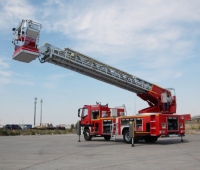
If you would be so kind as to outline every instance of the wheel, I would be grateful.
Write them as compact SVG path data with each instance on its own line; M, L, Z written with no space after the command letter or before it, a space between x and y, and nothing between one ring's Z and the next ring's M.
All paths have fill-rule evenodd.
M129 136L129 130L128 129L126 130L125 131L123 135L123 139L125 143L130 144L131 144L132 140Z
M90 134L90 130L89 129L85 129L84 132L84 139L87 141L91 141L92 137Z
M158 137L154 136L146 136L144 139L146 143L153 143L157 141L158 139Z
M105 137L104 135L104 139L108 141L112 138L111 137L110 135L106 135Z

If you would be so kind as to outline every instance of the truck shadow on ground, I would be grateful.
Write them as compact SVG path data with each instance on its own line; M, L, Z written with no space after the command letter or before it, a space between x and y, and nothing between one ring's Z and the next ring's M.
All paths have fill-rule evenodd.
M117 139L114 141L115 140L105 141L104 139L100 138L94 138L90 141L85 141L83 138L82 141L82 145L81 143L80 147L95 147L104 146L108 145L106 146L115 145L130 145L132 144L128 144L124 143L123 139ZM157 142L153 143L147 143L143 140L138 142L139 143L135 143L135 146L141 146L152 145L156 146L157 144L157 146L162 145L174 145L179 144L179 145L191 142L189 140L183 139L183 141L182 143L180 138L170 138L166 139L165 137L165 139L159 138Z

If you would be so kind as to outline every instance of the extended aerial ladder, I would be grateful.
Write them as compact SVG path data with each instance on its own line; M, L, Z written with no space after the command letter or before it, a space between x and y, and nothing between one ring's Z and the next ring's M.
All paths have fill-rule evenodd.
M13 28L13 32L14 38L13 37L14 50L13 59L23 62L28 63L39 57L40 62L43 63L47 62L66 68L96 79L116 86L123 89L136 93L138 97L139 97L148 103L149 107L139 111L139 113L159 113L162 111L161 94L166 91L175 90L173 89L165 89L132 75L113 67L92 58L73 50L69 48L61 49L54 46L48 43L38 47L41 24L34 22L31 20L23 20L19 23L19 27ZM173 103L170 107L169 114L176 113L176 97L174 94L173 99Z

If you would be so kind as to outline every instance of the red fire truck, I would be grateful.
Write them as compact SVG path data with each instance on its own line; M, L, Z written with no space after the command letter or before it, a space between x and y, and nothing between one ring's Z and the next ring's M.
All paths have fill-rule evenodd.
M191 119L190 114L186 114L182 115L176 114L176 99L175 90L172 88L163 88L144 80L106 64L66 47L64 50L47 43L39 47L39 39L41 24L35 22L31 20L22 20L16 28L13 28L13 40L14 48L13 59L28 63L37 58L42 63L48 62L74 71L79 73L96 79L116 86L123 89L136 93L140 98L148 103L149 107L139 111L137 115L131 116L127 116L125 106L110 108L106 105L101 105L99 102L94 105L86 105L78 110L78 113L80 125L83 129L84 138L88 141L97 136L104 137L106 141L117 135L123 135L124 142L131 143L131 139L129 136L129 129L128 125L129 121L134 121L135 127L135 143L139 140L144 140L147 142L153 142L157 141L158 137L166 137L172 135L181 136L181 140L185 133L185 121ZM171 101L169 106L167 111L163 106L162 97L163 92L171 95Z
M169 113L158 113L154 112L150 113L140 113L136 115L132 116L127 116L125 107L120 107L110 108L106 105L97 104L95 105L86 105L82 108L78 110L78 115L81 119L80 122L82 127L85 127L83 132L85 140L90 141L94 137L102 136L106 140L110 140L111 136L112 137L116 138L116 135L123 135L124 142L131 143L131 139L129 136L129 124L128 126L129 121L135 121L135 136L134 140L136 144L140 140L144 140L148 143L157 142L158 137L162 137L177 136L183 137L185 133L185 120L190 120L190 114L184 115L180 115Z

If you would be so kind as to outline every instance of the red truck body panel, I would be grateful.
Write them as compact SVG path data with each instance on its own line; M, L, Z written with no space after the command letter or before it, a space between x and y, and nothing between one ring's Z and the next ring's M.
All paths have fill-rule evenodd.
M124 112L125 112L124 108L109 108L108 106L96 105L86 105L83 107L86 112L87 110L87 114L86 116L81 118L81 126L88 127L89 127L91 136L92 135L99 135L101 136L110 135L117 132L118 135L122 135L125 130L129 128L128 125L129 121L134 121L135 123L135 136L141 137L144 136L154 136L159 137L173 135L171 134L180 135L184 135L185 133L185 120L189 120L190 119L190 115L188 114L184 115L160 113L147 113L130 116L120 115ZM116 116L112 116L112 109L115 109L117 114ZM106 116L104 116L104 113L106 113ZM112 128L112 133L111 130L111 126Z

